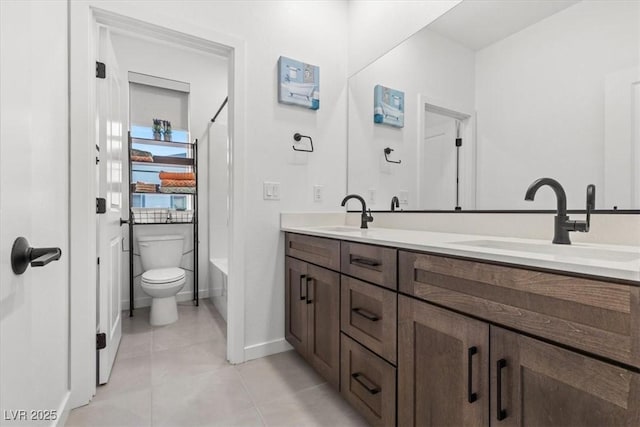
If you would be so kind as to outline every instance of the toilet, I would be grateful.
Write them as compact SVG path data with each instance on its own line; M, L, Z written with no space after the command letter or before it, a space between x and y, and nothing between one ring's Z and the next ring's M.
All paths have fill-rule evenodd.
M143 236L137 237L143 271L141 282L141 286L144 292L152 298L150 317L150 324L156 326L166 325L177 321L178 317L176 295L183 287L186 281L185 272L180 266L182 258L184 237L180 235L163 235L159 236Z

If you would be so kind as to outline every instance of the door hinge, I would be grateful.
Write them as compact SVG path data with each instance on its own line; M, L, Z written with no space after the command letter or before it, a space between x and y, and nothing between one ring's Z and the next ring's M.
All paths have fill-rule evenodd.
M106 64L98 61L96 61L96 77L101 79L105 79L106 77Z
M456 138L455 142L455 146L458 147L462 146L462 138Z
M98 214L102 214L106 213L106 199L104 198L96 198L96 213Z
M106 333L100 333L96 334L96 349L99 350L106 348Z
M101 258L97 257L97 265L100 265L100 259Z

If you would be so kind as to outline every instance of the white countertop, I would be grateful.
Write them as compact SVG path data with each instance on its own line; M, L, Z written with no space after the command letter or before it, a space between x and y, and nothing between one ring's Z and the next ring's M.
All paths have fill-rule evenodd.
M344 240L464 257L553 270L560 272L569 272L636 282L640 286L640 247L634 246L576 243L569 245L556 245L548 241L541 240L423 231L372 227L364 230L342 225L328 226L284 225L280 228L283 231Z

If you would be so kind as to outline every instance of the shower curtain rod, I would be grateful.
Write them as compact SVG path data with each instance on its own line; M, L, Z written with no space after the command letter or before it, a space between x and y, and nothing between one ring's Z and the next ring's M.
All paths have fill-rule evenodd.
M216 119L219 115L227 103L228 101L228 96L227 96L212 119L211 120L212 124Z

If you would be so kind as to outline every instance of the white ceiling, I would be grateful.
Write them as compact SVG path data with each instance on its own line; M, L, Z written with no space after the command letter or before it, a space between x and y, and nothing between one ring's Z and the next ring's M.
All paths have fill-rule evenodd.
M525 28L580 1L577 0L465 0L450 11L428 26L429 29L459 43L468 48L477 51Z

